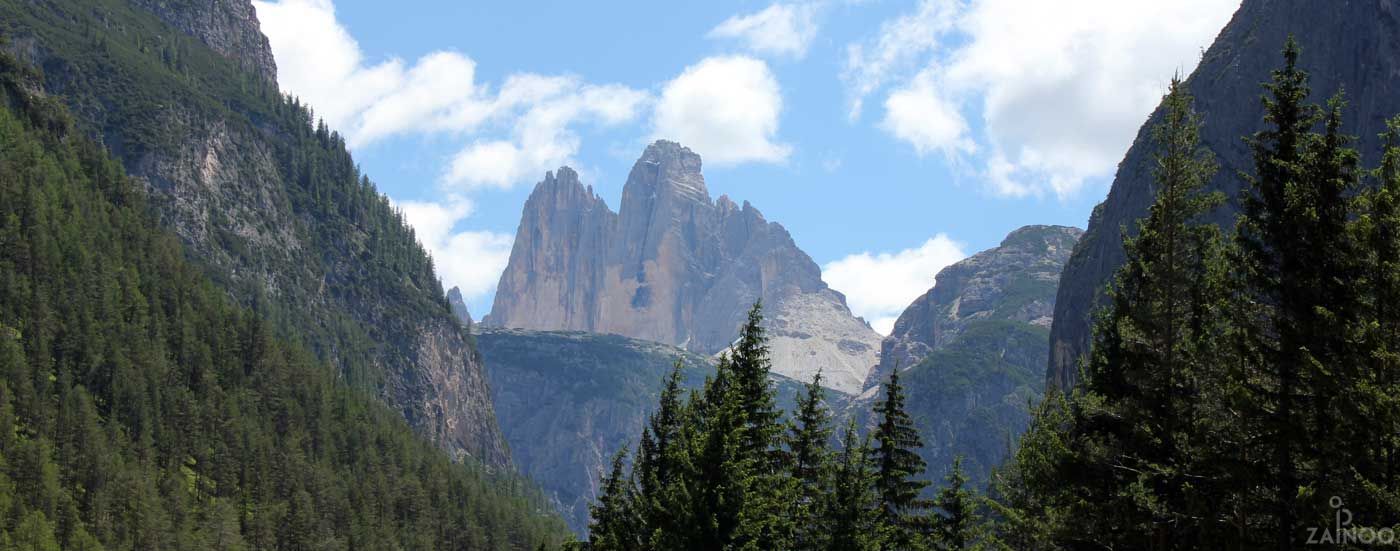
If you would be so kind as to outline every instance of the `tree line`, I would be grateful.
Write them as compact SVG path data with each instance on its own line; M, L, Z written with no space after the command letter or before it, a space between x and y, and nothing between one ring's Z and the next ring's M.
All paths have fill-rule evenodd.
M611 471L603 478L600 498L592 511L589 540L578 547L597 550L688 549L923 549L972 539L977 508L960 469L955 467L936 503L922 497L928 482L920 479L926 466L916 451L923 443L904 407L905 396L897 372L891 375L877 408L880 423L865 437L852 422L841 432L842 445L832 448L833 416L824 403L820 373L808 386L789 419L776 407L760 304L753 306L734 346L719 360L716 372L701 388L682 396L680 362L675 366L632 454L623 449L612 458Z
M1366 169L1343 126L1344 95L1339 91L1322 106L1309 102L1308 74L1297 66L1301 48L1290 38L1265 90L1263 129L1246 139L1255 162L1241 175L1240 213L1233 229L1205 222L1226 196L1203 191L1219 167L1200 141L1201 119L1183 82L1174 78L1152 131L1154 202L1124 244L1127 259L1109 286L1077 388L1047 395L1011 461L996 471L984 493L968 487L957 465L939 492L927 491L918 432L904 410L904 391L895 372L886 383L869 436L848 425L838 446L827 447L833 429L816 380L789 420L774 409L759 309L755 306L735 346L702 390L682 397L673 374L633 453L619 452L605 478L586 548L600 550L745 549L1295 549L1311 543L1353 546L1394 542L1400 495L1400 116L1388 123L1378 168Z

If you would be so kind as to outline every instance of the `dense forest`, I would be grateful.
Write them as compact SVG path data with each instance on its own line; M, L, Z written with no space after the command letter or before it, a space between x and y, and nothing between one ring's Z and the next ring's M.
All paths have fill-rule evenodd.
M986 491L970 488L956 463L939 491L931 490L897 372L885 383L874 429L863 439L854 425L841 432L841 446L828 447L832 421L816 386L787 418L774 404L760 310L755 306L737 344L702 390L683 395L674 374L632 453L619 453L605 479L586 547L595 550L752 549L1294 549L1311 543L1352 547L1395 543L1394 520L1400 517L1400 156L1400 116L1390 124L1380 167L1366 170L1342 127L1346 102L1340 90L1324 105L1309 103L1308 75L1297 66L1301 48L1290 39L1283 53L1284 63L1265 87L1262 130L1246 138L1256 165L1244 178L1243 212L1229 232L1202 221L1226 198L1201 191L1218 166L1200 142L1201 121L1183 84L1174 79L1152 136L1156 149L1154 204L1125 244L1128 259L1111 285L1077 389L1045 398L1013 459L995 473Z
M383 406L369 394L346 385L335 368L296 342L277 337L263 315L236 303L187 257L177 238L161 228L140 184L125 176L120 164L77 128L57 99L38 93L37 72L0 55L4 105L0 110L0 549L48 550L279 549L446 549L529 548L558 542L567 532L530 484L467 460L460 464L412 432L399 414Z
M183 238L186 252L214 283L267 320L274 335L295 343L336 366L351 386L372 391L411 420L409 424L447 449L503 468L508 462L483 386L466 389L482 401L452 413L461 418L448 420L424 405L435 382L419 357L424 335L452 333L452 349L479 383L479 363L470 358L475 351L459 337L431 259L402 215L360 170L341 136L318 119L310 107L127 0L75 0L38 3L0 0L0 46L41 71L41 89L64 102L82 132L92 137L149 186L147 197L162 225ZM183 171L188 163L203 163L209 153L228 171L200 179ZM213 10L217 5L176 2L182 9Z

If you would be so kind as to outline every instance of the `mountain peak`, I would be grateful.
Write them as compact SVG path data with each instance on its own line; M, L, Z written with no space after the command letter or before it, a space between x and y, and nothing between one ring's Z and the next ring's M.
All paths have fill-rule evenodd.
M1053 225L1026 225L1011 231L1000 243L998 248L1027 248L1042 249L1047 246L1065 246L1072 247L1085 231L1077 227Z
M465 326L470 326L473 322L470 314L462 295L459 287L455 286L447 292L447 298L450 309L453 315Z
M912 303L898 318L890 335L882 344L881 364L866 381L866 388L874 387L897 365L902 369L911 368L932 353L945 347L973 324L982 321L1007 321L1045 327L1049 325L1061 271L1083 231L1075 227L1042 225L1030 225L1013 230L997 247L980 252L942 269L936 276L936 285Z
M710 198L702 172L702 159L698 154L676 142L664 140L657 140L648 146L632 168L623 192L624 204L628 202L629 196L639 199L651 199L661 195L674 195L698 202L709 203Z
M585 192L571 171L547 176L527 201L508 266L503 273L487 324L513 328L586 331L615 334L680 346L697 353L712 354L728 348L755 300L763 299L775 373L804 380L820 369L829 388L856 393L877 358L880 336L851 314L842 296L822 283L820 269L779 224L767 222L754 206L744 201L741 206L727 196L711 202L701 170L701 156L675 142L659 140L648 146L629 173L618 214L579 200Z

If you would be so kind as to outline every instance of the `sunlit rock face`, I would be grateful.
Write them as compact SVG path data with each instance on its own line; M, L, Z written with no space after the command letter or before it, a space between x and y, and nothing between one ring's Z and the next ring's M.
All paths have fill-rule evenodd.
M483 322L493 326L542 330L572 330L616 334L678 346L700 354L718 354L732 343L752 303L762 299L776 373L805 381L821 370L828 387L850 393L858 392L868 372L878 361L880 337L848 309L843 296L823 283L819 266L797 246L782 225L768 221L748 202L741 205L724 196L711 200L697 154L675 142L659 141L649 146L630 171L617 214L567 167L545 176L526 203L509 264L502 276L492 310Z

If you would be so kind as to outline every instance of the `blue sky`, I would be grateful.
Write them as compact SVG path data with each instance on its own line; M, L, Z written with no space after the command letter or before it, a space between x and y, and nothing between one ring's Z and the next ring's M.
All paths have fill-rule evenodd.
M437 261L446 286L462 285L474 315L488 309L526 197L545 171L567 163L616 210L627 171L650 139L677 139L702 155L710 193L749 201L784 226L823 269L827 282L847 295L853 310L885 330L905 304L932 286L938 268L995 244L1009 231L1026 224L1084 225L1092 207L1105 194L1115 166L1175 71L1188 72L1239 3L1235 0L1132 1L1079 0L1059 3L1013 0L723 2L514 2L274 0L254 3L279 65L279 85L304 99L348 138L361 167L404 210Z

